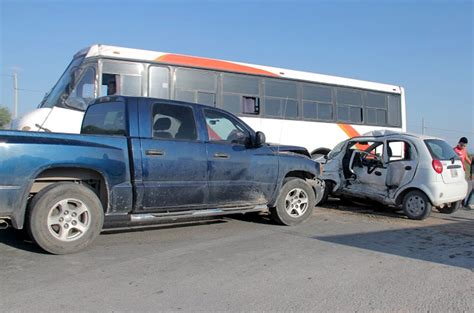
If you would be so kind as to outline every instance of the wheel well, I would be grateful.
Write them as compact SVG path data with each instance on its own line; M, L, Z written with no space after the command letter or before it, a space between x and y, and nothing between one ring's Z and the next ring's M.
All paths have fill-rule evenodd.
M103 206L104 210L107 210L108 204L108 191L105 179L99 172L90 169L74 168L56 168L52 169L48 169L42 172L36 177L29 194L33 196L44 188L52 184L59 182L73 182L87 186L95 192L99 198Z
M323 155L327 155L331 150L332 149L324 148L319 148L315 149L315 150L311 152L311 156L318 155L316 154Z
M423 193L431 203L431 200L426 193L422 190L418 188L412 187L401 192L397 197L395 202L397 205L401 205L406 194L412 191L418 191Z
M292 172L288 172L285 176L286 177L284 178L293 177L304 179L313 179L314 177L314 175L308 172L302 171L290 171Z

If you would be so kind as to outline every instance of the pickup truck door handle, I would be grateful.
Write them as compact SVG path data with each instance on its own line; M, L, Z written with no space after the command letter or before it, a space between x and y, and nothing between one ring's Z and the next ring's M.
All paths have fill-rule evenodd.
M406 166L405 169L406 170L408 171L412 169L412 167L410 166Z
M146 150L145 153L146 155L151 156L164 156L165 154L165 152L163 151L151 149L150 150Z
M229 159L229 155L224 153L215 153L214 156L214 158L219 159Z

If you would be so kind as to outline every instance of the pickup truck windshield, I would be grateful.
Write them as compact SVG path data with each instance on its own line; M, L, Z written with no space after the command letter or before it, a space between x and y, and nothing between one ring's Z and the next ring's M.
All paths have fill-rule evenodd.
M113 135L120 135L124 136L127 135L125 117L125 104L122 102L114 102L112 103L103 103L92 105L86 111L81 130L81 134Z

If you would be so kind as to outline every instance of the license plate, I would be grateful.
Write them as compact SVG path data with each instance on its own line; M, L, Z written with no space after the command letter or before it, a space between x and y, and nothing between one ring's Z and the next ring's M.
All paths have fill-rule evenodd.
M458 171L455 169L451 169L451 177L453 178L458 177Z

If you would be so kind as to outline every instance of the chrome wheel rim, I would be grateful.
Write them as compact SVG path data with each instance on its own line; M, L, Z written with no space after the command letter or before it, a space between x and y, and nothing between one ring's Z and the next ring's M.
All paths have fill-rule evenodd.
M292 217L296 218L300 217L305 214L308 208L308 196L306 192L302 189L298 188L293 188L287 195L285 201L285 208L287 213Z
M91 214L89 209L82 201L75 199L64 199L53 205L49 211L47 222L49 232L57 239L64 241L73 241L80 238L89 230L91 222Z
M411 214L415 216L417 216L422 215L426 208L426 203L422 197L415 195L410 197L407 201L407 211Z

